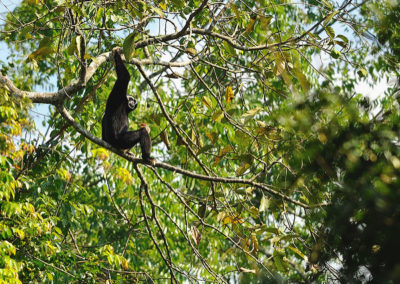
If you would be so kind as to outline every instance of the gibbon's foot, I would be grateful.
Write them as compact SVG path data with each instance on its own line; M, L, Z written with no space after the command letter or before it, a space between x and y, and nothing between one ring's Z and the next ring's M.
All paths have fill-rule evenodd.
M157 162L156 159L155 159L151 157L147 158L143 158L143 159L146 164L151 164L149 165L155 166L156 162Z
M141 128L142 128L146 129L147 133L151 134L150 133L150 129L149 126L145 123L141 123L140 129Z

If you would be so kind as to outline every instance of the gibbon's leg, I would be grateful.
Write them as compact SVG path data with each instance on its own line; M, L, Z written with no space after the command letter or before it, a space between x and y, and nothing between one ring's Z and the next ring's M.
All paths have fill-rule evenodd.
M118 140L118 144L121 149L129 149L131 148L139 142L141 147L142 157L145 161L150 162L151 162L152 159L150 155L151 151L151 138L148 131L147 131L146 127L144 127L134 131L130 131L120 134L117 139Z

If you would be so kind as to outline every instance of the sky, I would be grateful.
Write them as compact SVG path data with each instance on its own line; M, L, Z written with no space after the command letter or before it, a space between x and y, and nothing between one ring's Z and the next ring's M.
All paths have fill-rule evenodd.
M40 133L44 134L47 128L44 122L49 114L49 106L45 104L35 104L33 108L30 111L30 113L35 122L37 128ZM0 26L4 25L4 20L6 15L9 11L13 11L22 1L18 0L0 0ZM7 64L9 61L10 50L6 44L0 41L0 64ZM39 86L37 86L33 89L36 91L46 91ZM56 85L54 81L54 85Z

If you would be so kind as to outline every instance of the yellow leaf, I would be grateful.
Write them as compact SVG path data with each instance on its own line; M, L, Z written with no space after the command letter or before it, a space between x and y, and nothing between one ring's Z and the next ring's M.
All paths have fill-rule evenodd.
M54 53L54 49L50 46L46 46L39 48L39 49L32 53L28 56L29 59L33 59L41 57L44 57L52 53Z
M161 132L160 135L161 140L162 140L168 149L169 150L171 149L170 144L169 137L168 139L168 134L165 130Z
M223 220L223 224L235 224L240 223L240 224L244 222L238 213L237 215L233 215L225 217Z
M220 150L219 156L217 157L215 157L215 161L214 166L216 166L226 154L232 151L232 147L229 145Z
M258 208L254 207L256 206L251 206L249 210L250 215L255 219L256 219L260 216L260 212L259 212Z
M307 260L307 256L306 256L296 248L294 247L288 246L288 248L298 255L305 260Z
M250 21L246 27L245 33L247 34L251 33L254 28L254 26L256 22L257 16L255 15L253 16L251 16Z
M259 245L258 240L255 233L252 233L250 237L251 239L251 241L253 245L252 252L254 255L258 252L259 248Z
M127 169L123 168L117 168L115 174L116 178L120 180L126 184L128 185L133 183L133 178L129 171Z
M186 48L186 52L194 56L198 55L197 54L197 52L195 48L193 48L189 47L191 48Z
M276 56L275 61L274 74L277 76L281 75L285 70L286 64L285 60L280 56Z
M247 187L245 190L245 191L247 194L251 194L254 190L254 187Z
M263 212L267 210L265 209L268 209L269 205L269 199L268 199L264 196L263 196L260 202L259 211L259 212Z
M163 19L165 16L162 10L162 9L155 7L153 7L152 10L157 13L160 17L161 18Z
M218 156L214 158L214 167L218 165L221 160L221 157Z
M219 222L223 220L226 216L226 213L222 211L220 212L219 213L217 217L217 221Z
M198 231L197 227L193 226L191 228L191 236L193 239L196 245L199 245L201 239L201 235L199 229Z
M103 160L103 161L107 159L109 155L107 151L108 150L106 150L102 148L96 148L98 149L94 149L91 151L94 156L98 159Z
M226 99L227 103L231 103L231 102L234 97L233 91L231 87L232 86L227 86L225 94Z
M236 5L232 3L231 6L231 7L235 14L237 19L240 20L240 13Z
M206 135L211 141L211 142L215 143L217 138L217 134L215 133L207 132Z
M210 98L206 96L205 95L202 99L202 103L208 108L212 108L212 102Z
M219 156L223 157L224 156L228 153L232 151L233 150L232 146L229 145L220 150Z

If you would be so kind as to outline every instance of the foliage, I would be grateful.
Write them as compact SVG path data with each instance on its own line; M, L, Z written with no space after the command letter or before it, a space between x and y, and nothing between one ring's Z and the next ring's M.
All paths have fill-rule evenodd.
M0 79L0 283L51 282L203 282L256 283L273 282L381 282L398 281L400 277L397 236L400 232L399 189L400 154L399 149L399 103L397 86L388 87L379 102L354 91L363 80L373 85L382 78L398 75L398 5L392 1L360 3L356 1L287 1L273 0L212 2L207 0L109 1L24 0L14 11L8 13L0 38L9 48L10 62L2 64ZM123 50L131 76L129 91L140 103L132 118L131 128L136 129L143 122L150 126L153 143L152 153L158 161L154 168L101 142L101 120L107 97L115 81L112 53L113 48ZM32 104L45 103L51 106L43 126L36 126L31 112ZM55 92L33 92L38 86ZM139 157L139 146L130 150ZM372 40L376 34L379 42Z

